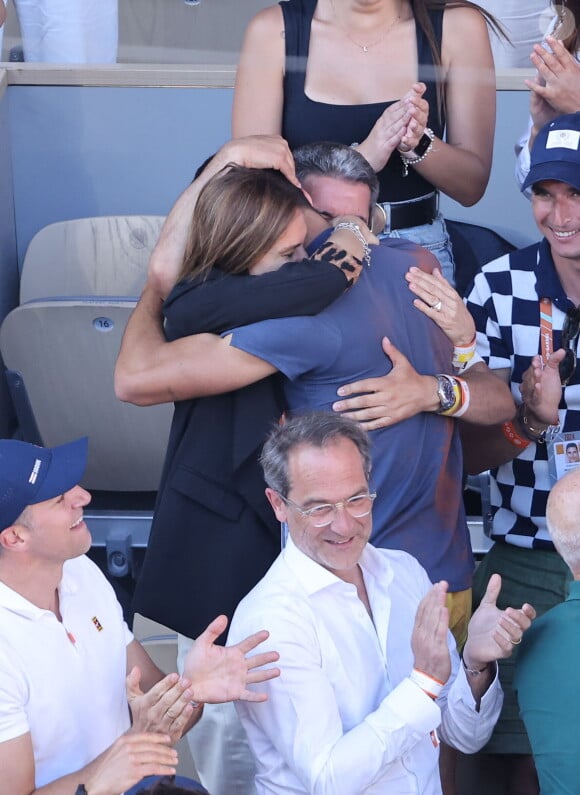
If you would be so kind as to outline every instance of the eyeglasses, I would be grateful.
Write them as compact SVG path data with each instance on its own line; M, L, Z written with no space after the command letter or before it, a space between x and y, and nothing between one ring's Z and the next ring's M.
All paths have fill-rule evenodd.
M566 352L564 357L559 366L560 381L563 386L567 385L576 370L577 362L576 350L580 333L580 306L568 310L562 331L561 346Z
M292 507L316 527L323 527L331 524L335 518L338 508L344 508L349 515L353 518L361 518L370 514L373 502L376 497L376 493L366 493L355 495L345 500L333 504L331 503L318 504L311 508L305 510L291 500L279 494L280 498L287 504Z

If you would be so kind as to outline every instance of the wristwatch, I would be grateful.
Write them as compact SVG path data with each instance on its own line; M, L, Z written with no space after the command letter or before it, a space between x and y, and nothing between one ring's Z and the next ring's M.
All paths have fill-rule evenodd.
M439 409L437 409L437 413L441 413L447 411L453 407L456 401L455 380L452 376L441 374L435 376L438 382L437 393L440 403Z
M419 158L426 154L427 150L432 146L433 140L435 136L432 130L426 127L425 130L418 143L416 147L413 149L411 154L416 158Z

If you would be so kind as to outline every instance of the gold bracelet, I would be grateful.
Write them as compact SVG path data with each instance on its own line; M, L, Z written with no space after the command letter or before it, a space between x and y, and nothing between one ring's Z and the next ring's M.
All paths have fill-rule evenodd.
M518 417L525 437L531 441L542 444L545 443L545 429L536 429L530 424L526 413L526 404L522 403L518 408Z

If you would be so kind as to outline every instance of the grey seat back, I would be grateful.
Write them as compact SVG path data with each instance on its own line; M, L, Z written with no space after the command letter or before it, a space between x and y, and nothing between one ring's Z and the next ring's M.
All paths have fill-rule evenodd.
M83 435L89 436L89 462L83 483L88 489L125 492L157 490L166 448L173 407L169 405L143 408L121 403L114 394L113 383L114 366L125 326L146 278L148 262L164 220L162 216L116 216L79 219L53 224L39 231L29 245L21 275L21 304L7 316L0 332L0 350L3 356L19 422L25 438L52 446Z
M110 216L78 219L52 224L40 230L29 244L22 270L20 292L20 303L57 296L77 297L86 296L138 296L144 284L149 258L164 220L163 216Z
M89 435L89 461L83 484L90 489L113 491L154 491L158 488L173 409L169 404L144 408L120 402L115 395L113 385L114 368L123 332L129 316L135 305L135 301L98 298L36 301L19 306L7 316L0 331L0 347L6 366L21 377L42 442L50 447L84 435Z

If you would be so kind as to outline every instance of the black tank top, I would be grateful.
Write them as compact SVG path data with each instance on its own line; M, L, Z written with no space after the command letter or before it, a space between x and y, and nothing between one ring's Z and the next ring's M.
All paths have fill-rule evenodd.
M284 103L282 125L282 134L292 148L319 141L334 141L348 144L364 141L382 112L395 101L355 105L335 105L310 100L305 93L306 62L308 57L311 25L317 0L285 0L280 3L284 19L286 56L284 86ZM433 186L411 168L407 177L403 177L402 164L399 155L395 152L378 175L380 183L379 201L403 201L424 195L434 190ZM418 79L427 85L425 96L429 104L428 125L438 137L442 137L446 118L438 119L436 87L433 58L427 38L417 24L417 49L419 60ZM439 51L441 44L443 11L429 11Z

